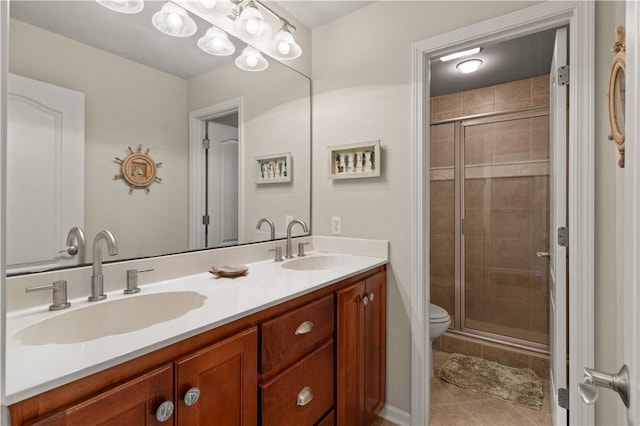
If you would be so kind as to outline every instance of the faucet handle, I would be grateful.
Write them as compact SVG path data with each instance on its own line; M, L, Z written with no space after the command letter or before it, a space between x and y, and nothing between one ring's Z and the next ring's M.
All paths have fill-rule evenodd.
M306 245L309 245L309 242L299 242L298 245L298 257L302 257L306 256L304 249L305 244Z
M144 269L140 270L136 269L130 269L126 271L126 287L123 294L134 294L140 292L140 288L138 286L138 280L137 282L138 273L148 272L155 270L152 268Z
M75 256L78 252L78 246L76 245L71 245L69 246L68 246L64 249L59 251L58 253L66 253L72 256Z
M281 246L277 246L273 248L268 250L270 252L275 252L274 262L281 262L284 260L282 256L282 248Z
M49 310L53 311L65 309L70 307L71 305L67 300L67 280L62 280L60 281L56 281L52 284L32 287L26 288L25 291L27 293L49 290L53 290L53 303L49 306Z

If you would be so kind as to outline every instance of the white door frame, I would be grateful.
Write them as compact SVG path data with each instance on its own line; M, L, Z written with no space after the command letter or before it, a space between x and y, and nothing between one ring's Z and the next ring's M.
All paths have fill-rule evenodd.
M204 137L202 122L211 119L225 115L236 110L238 114L238 138L239 146L238 185L239 189L238 200L238 241L244 241L244 163L243 101L243 97L238 97L190 112L189 117L189 238L189 249L202 248L204 243L201 228L202 213L204 209L205 182L202 178L204 174L204 155L202 147L202 141Z
M571 424L594 424L594 407L582 404L576 391L583 375L583 368L594 365L594 205L595 193L594 170L594 81L595 9L594 2L548 2L415 43L412 48L412 122L413 155L412 200L412 286L411 309L411 425L428 425L430 399L428 353L431 349L428 323L425 319L429 304L429 238L429 136L430 96L430 75L429 58L436 57L454 49L459 50L481 44L525 35L569 24L570 52L570 92L568 173L570 246L571 252L569 294L569 349L570 355L569 376Z
M640 139L640 122L635 119L625 120L625 147L624 210L624 317L625 321L624 340L624 362L630 367L630 407L628 411L628 424L638 424L640 420L640 336L640 311L638 307L640 303L640 264L637 260L640 255L640 188L640 148L637 143ZM626 8L626 95L625 117L637 117L640 112L640 57L640 4L636 1L626 1Z

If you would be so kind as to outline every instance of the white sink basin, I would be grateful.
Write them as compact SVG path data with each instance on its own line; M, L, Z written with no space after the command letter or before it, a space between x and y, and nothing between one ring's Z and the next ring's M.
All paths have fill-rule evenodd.
M207 297L199 293L191 291L170 292L142 294L110 301L98 302L81 309L71 310L33 324L16 333L14 337L25 345L64 344L83 342L107 336L131 332L174 319L202 306Z
M314 256L312 257L303 257L290 260L282 264L282 268L294 270L324 270L344 266L346 262L345 259L338 256Z

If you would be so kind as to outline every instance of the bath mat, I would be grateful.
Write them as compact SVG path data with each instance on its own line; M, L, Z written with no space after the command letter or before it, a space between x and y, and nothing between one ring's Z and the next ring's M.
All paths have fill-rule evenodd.
M454 353L445 361L438 374L439 378L460 387L483 393L498 398L514 402L532 409L540 410L543 402L543 386L542 381L533 370L526 368L515 368L504 366L498 363L475 357Z

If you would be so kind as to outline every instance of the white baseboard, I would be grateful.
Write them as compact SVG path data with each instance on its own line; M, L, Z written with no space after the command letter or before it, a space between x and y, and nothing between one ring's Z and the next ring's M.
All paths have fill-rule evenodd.
M383 408L379 414L379 416L389 421L397 424L401 426L409 426L411 422L411 417L410 413L399 409L397 407L386 404Z

